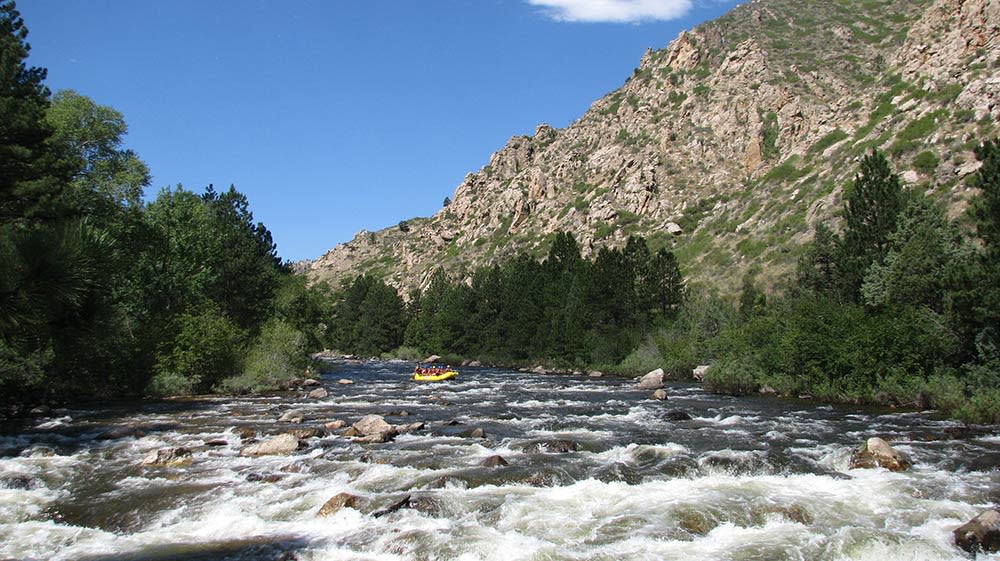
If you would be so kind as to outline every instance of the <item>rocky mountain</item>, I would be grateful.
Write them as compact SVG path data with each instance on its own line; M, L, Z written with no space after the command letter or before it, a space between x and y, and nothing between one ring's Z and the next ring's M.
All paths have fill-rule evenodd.
M377 232L364 231L314 261L309 276L335 281L362 273L376 273L402 290L425 286L437 266L457 276L525 250L543 256L554 231L571 230L588 253L605 244L622 245L631 233L645 236L654 248L672 247L689 279L733 290L746 270L755 268L765 283L787 278L816 221L836 222L842 194L854 175L860 156L876 147L886 152L904 182L941 200L957 218L973 193L966 180L978 166L971 148L994 133L1000 107L1000 2L993 0L755 0L677 37L663 50L648 50L622 87L595 102L581 118L563 130L541 124L533 136L516 136L456 188L450 205L428 218L416 218Z

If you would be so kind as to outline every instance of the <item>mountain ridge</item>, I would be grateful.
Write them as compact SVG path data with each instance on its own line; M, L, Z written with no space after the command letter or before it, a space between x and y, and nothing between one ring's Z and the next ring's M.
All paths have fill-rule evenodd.
M755 0L680 35L662 50L648 50L623 86L595 101L584 115L562 130L539 124L534 135L514 136L478 171L469 173L456 189L449 205L431 217L402 221L398 226L359 234L313 261L307 273L312 279L336 282L358 274L377 274L401 291L425 287L438 266L457 277L525 250L541 258L556 230L573 232L587 254L604 245L622 245L630 234L645 235L653 247L674 249L688 278L733 291L744 273L754 268L767 285L787 277L817 221L835 222L842 192L855 172L857 158L874 147L885 150L906 184L926 190L949 207L950 216L959 217L973 191L962 181L978 167L970 148L981 138L995 132L1000 86L1000 5L986 0L876 0L822 1Z

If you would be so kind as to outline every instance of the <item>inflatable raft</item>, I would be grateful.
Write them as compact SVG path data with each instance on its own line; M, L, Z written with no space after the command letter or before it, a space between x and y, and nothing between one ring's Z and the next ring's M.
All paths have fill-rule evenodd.
M455 377L460 373L453 369L449 369L430 373L426 373L414 372L413 379L417 381L441 381L450 379Z

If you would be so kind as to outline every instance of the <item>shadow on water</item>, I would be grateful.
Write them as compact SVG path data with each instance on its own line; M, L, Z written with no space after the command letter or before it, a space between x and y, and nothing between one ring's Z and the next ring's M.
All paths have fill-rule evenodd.
M153 546L139 552L110 555L100 555L79 557L76 561L293 561L297 559L296 552L314 544L298 536L263 536L236 540L222 540L194 544L188 543L181 543Z

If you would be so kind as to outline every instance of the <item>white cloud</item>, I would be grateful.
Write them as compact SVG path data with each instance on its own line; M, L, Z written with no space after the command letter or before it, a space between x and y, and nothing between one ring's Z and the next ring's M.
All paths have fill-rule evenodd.
M678 19L686 14L692 6L692 0L527 0L529 4L540 7L550 17L558 21L573 22L598 22L631 23L646 21Z

